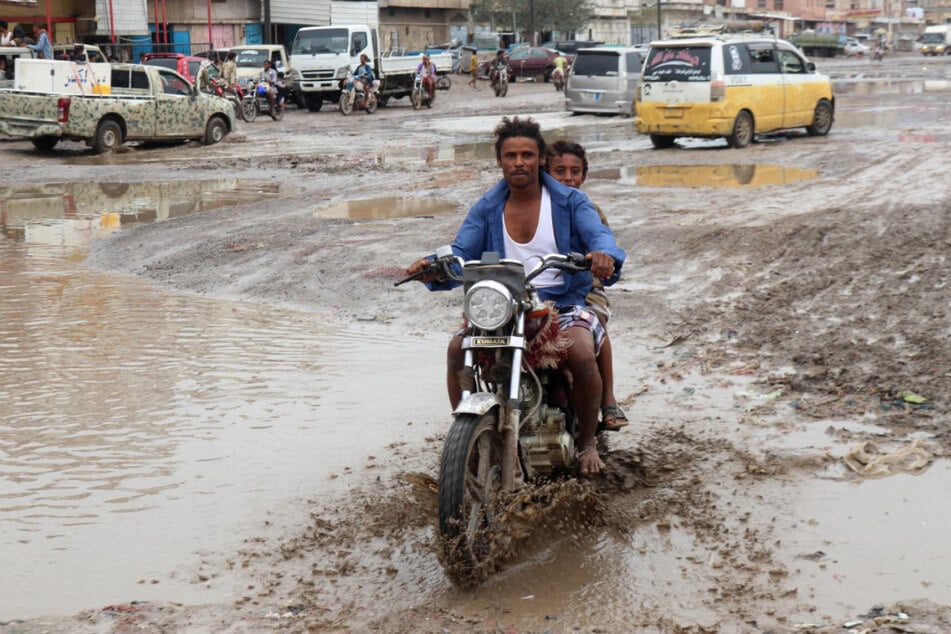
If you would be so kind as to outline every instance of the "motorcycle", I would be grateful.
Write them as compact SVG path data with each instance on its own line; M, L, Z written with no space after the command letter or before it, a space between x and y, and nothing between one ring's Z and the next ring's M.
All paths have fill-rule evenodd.
M253 80L248 83L248 89L243 98L241 104L244 121L253 122L259 114L267 114L275 121L280 121L283 117L283 104L280 98L279 94L275 95L275 102L273 108L271 105L265 92L257 90L262 83Z
M211 80L212 91L215 95L226 99L231 102L234 108L236 118L243 120L245 119L242 105L243 95L240 88L236 86L234 90L227 89L224 81L220 78L215 78Z
M434 93L431 98L429 92L423 87L423 77L419 74L415 75L412 91L410 97L414 109L420 109L424 103L428 108L432 108L435 97Z
M559 68L554 68L551 74L551 79L554 85L555 89L559 92L563 90L565 85L565 71Z
M374 86L368 91L362 86L358 89L357 84L354 79L352 72L348 72L342 88L339 104L340 112L345 115L350 115L354 109L360 109L365 110L367 114L371 114L376 111L379 101L376 92L376 87Z
M552 268L570 274L590 268L582 254L548 254L528 272L518 260L501 259L497 253L483 253L482 260L462 261L448 245L439 249L427 269L396 282L396 286L432 272L463 283L466 332L463 337L464 366L460 373L463 393L445 440L438 477L438 541L440 561L453 582L461 586L474 585L492 570L493 540L508 504L523 486L568 473L577 468L579 423L570 407L570 377L560 364L564 360L557 308L541 300L531 281L544 271Z
M495 78L492 84L493 89L496 97L505 97L507 94L509 82L509 74L507 66L503 66L496 71Z

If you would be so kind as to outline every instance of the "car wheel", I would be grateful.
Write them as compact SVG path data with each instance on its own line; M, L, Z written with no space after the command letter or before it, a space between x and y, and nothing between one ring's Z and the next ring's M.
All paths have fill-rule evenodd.
M102 154L122 145L123 141L122 131L120 125L115 121L111 119L105 119L99 123L92 148L94 153L98 154Z
M742 111L738 113L734 122L733 131L727 138L729 145L734 148L744 148L752 142L754 135L754 123L752 117L748 111Z
M226 122L221 116L212 116L207 124L203 140L203 145L213 145L223 140L228 131Z
M824 99L819 101L815 109L813 123L805 129L810 136L824 136L828 134L832 126L833 120L833 114L832 105Z
M651 134L650 139L652 144L655 149L668 149L673 147L675 142L675 137L671 136Z
M32 143L36 149L45 152L51 151L57 144L61 138L54 136L41 136L39 137L35 137L31 139Z

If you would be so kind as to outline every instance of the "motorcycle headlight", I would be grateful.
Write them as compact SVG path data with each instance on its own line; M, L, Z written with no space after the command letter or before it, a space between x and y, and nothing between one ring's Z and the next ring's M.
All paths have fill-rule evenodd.
M478 282L471 287L466 294L464 305L464 312L469 322L478 328L485 330L494 330L499 328L510 320L514 311L514 300L507 288L498 282L487 280Z

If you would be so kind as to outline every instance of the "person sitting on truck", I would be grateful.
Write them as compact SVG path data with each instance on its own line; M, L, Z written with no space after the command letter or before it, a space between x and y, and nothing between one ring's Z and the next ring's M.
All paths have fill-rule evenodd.
M437 74L436 68L428 54L423 54L421 63L417 65L416 72L422 79L422 84L429 97L431 103L434 97Z
M13 34L9 31L8 26L8 22L4 20L0 20L0 46L4 47L13 45Z
M241 92L237 75L236 52L229 52L221 69L221 78L225 85L225 89L233 92L240 98L243 96Z
M45 59L53 59L52 46L48 35L44 25L40 23L34 24L35 44L26 43L22 46L29 48L36 54L38 58Z
M262 73L259 73L257 91L259 95L266 95L270 106L273 110L275 106L275 86L277 79L277 72L272 68L269 60L265 59L263 63Z

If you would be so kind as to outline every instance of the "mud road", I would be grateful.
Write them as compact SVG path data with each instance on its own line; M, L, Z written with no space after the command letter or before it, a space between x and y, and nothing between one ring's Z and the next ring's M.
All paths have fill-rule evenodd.
M882 62L847 60L820 64L836 80L836 125L825 139L794 132L759 137L751 147L733 151L721 141L686 141L659 152L626 119L565 114L552 86L519 82L503 100L458 81L429 110L415 111L402 99L372 115L289 110L283 121L243 124L220 146L135 147L101 158L67 142L47 156L16 140L0 142L5 183L100 183L130 187L159 181L179 187L213 178L253 183L260 196L117 231L91 245L83 266L133 284L154 287L202 307L193 319L220 320L216 305L265 306L365 340L356 348L341 346L337 362L362 368L360 379L333 383L327 398L373 404L372 414L345 421L356 439L378 428L392 438L360 460L341 463L328 455L310 486L286 492L240 528L242 547L203 550L184 571L178 567L78 611L3 611L3 632L75 631L564 632L733 632L948 631L951 627L951 561L946 539L951 489L951 345L949 272L951 188L951 61L900 56ZM584 189L605 211L629 259L622 280L610 290L618 394L633 424L605 440L606 477L551 487L548 505L511 520L523 548L483 587L463 592L446 582L433 551L434 475L448 416L442 411L444 343L460 312L457 294L430 294L418 285L392 286L406 264L451 239L467 207L498 178L490 133L502 114L535 117L549 140L571 137L587 146L592 169ZM254 334L265 347L293 336L287 330ZM195 592L162 593L173 579L187 579ZM393 341L415 346L396 359L385 352ZM267 469L257 465L243 475L251 485ZM40 568L29 581L41 593L44 573ZM418 401L420 414L392 414Z

